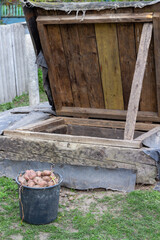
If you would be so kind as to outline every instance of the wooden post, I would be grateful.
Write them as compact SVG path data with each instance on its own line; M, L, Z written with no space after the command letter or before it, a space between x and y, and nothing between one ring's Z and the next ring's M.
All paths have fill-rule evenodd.
M139 48L134 74L133 79L130 97L128 106L128 110L127 114L125 127L124 138L126 140L133 140L136 121L138 110L143 80L146 66L149 48L150 42L151 42L152 30L152 24L150 23L145 23L143 27L140 43Z
M36 58L34 50L32 43L31 38L29 34L28 33L25 37L26 49L26 55L28 63L28 79L29 97L29 102L30 106L34 106L40 103L39 89L38 80L38 71L36 63L35 64Z
M156 78L156 82L157 98L158 114L160 117L160 13L154 13L153 18L154 37L154 50L155 62Z

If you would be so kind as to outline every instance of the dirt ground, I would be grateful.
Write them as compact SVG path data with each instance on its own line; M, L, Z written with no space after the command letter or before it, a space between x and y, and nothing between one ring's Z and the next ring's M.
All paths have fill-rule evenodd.
M103 196L108 196L110 197L114 195L120 194L121 195L125 195L128 193L124 192L112 191L113 190L97 189L85 191L75 190L68 189L70 188L61 187L60 194L60 198L59 203L66 206L68 209L68 210L77 208L78 207L80 202L81 209L83 212L87 212L92 204L96 203L96 199L101 199L105 197ZM152 189L156 186L154 185L136 185L135 190L147 190ZM100 212L101 212L105 211L103 203L98 206ZM107 208L106 204L105 207L106 208Z

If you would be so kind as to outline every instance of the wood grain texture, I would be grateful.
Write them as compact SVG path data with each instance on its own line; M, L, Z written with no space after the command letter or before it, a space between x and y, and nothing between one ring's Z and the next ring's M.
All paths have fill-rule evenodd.
M85 136L94 137L110 139L123 139L124 133L124 129L116 129L99 127L91 126L82 126L70 124L68 124L67 127L68 127L67 134L77 136ZM143 132L139 131L135 131L135 133L134 137L136 138L143 134Z
M101 127L105 128L120 129L124 129L125 125L125 123L124 121L120 121L102 120L89 119L77 118L71 118L67 117L67 118L64 117L63 119L65 123L65 124L69 124L81 126L88 126ZM137 122L135 128L135 130L148 131L156 127L159 127L160 125L160 124L155 124L143 123Z
M64 142L50 141L35 139L17 138L13 137L2 136L0 139L0 159L8 158L15 161L20 160L48 162L55 164L68 164L75 165L94 166L98 166L112 169L116 168L120 168L131 169L137 170L137 174L136 183L151 184L155 183L155 179L157 175L157 170L155 161L138 149L101 146L96 145L92 144L70 143Z
M116 26L115 24L95 24L96 35L98 50L99 59L101 71L102 82L104 95L105 103L105 108L110 109L124 109L123 97L122 90L122 86L120 68L117 37Z
M20 128L17 129L22 130L27 130L35 132L41 132L51 129L56 126L58 126L64 124L64 120L61 118L56 117L58 118L56 118L54 117L52 118L38 122L39 123L30 124L26 126L24 126Z
M39 34L42 47L44 56L48 66L48 73L50 85L51 90L53 99L54 101L56 110L59 109L61 109L62 105L61 95L59 94L60 90L60 87L59 82L58 82L54 84L51 83L55 82L54 73L54 71L55 69L51 67L55 65L54 64L53 60L51 56L50 46L49 44L48 33L46 27L42 24L38 23L37 25Z
M137 149L141 148L141 142L136 141L132 141L113 139L107 139L95 137L88 137L78 136L66 135L56 134L33 132L28 131L12 130L14 131L9 130L5 130L4 133L7 136L19 137L24 138L22 137L28 138L32 138L50 141L59 141L71 143L70 142L78 143L91 144L95 144L105 146L116 146L129 148L131 147Z
M157 112L157 108L156 89L156 84L155 69L154 56L154 52L153 33L152 36L150 45L148 55L145 72L143 82L141 95L140 99L139 110L142 111L148 111ZM139 46L141 34L142 32L143 24L139 23L136 23L135 26L135 31L136 47L136 51L138 55L138 53Z
M151 39L152 33L152 24L144 24L141 37L138 54L136 64L133 80L132 85L130 97L129 102L125 128L124 139L131 140L133 139L135 126L138 110L140 97L142 86L146 65L148 54L149 47Z
M90 107L88 92L86 79L84 73L84 68L83 57L81 53L80 46L80 41L78 31L78 27L77 25L71 26L73 25L64 25L66 26L61 26L61 33L63 41L63 45L67 64L68 66L68 70L70 78L73 96L75 106L84 107Z
M57 111L57 115L62 116L68 116L79 117L88 118L103 119L107 119L114 120L112 119L120 120L124 120L126 119L127 111L125 110L112 110L108 109L82 108L64 107L62 107L62 109ZM156 112L138 111L137 121L148 122L155 122L159 123L160 122L160 118Z
M45 129L49 129L53 127L53 126L57 126L61 124L68 124L82 126L89 126L98 127L109 128L120 129L124 129L125 125L125 123L124 121L120 121L102 120L88 119L80 118L58 117L52 117L52 118L38 122L38 123L31 124L17 129L20 130L24 130L38 132L45 131ZM160 124L142 123L137 122L135 128L135 130L148 131L156 127L160 126Z
M18 24L8 25L1 25L0 28L0 104L8 102L12 102L13 99L17 96L19 96L28 91L28 84L29 78L28 65L30 61L33 68L37 75L37 69L34 65L35 63L33 58L28 59L26 52L26 37L23 25L19 23ZM33 51L32 43L27 45L27 49Z
M91 25L87 25L81 24L83 25L69 25L61 26L61 31L63 42L66 59L69 73L71 81L74 103L75 106L87 107L104 108L104 103L102 87L100 75L99 62L98 63L97 49L95 35L94 25L90 24Z
M46 16L39 16L37 19L37 21L42 23L45 24L72 24L95 23L110 23L129 22L152 22L152 17L153 13L133 13L129 14L125 13L112 14L108 14L104 13L105 14L85 14L85 16L81 15L77 16L75 15L71 16L73 15Z
M131 88L133 77L134 72L135 68L136 58L135 41L134 24L132 23L125 23L121 24L117 24L118 41L119 49L120 62L121 74L123 91L124 107L125 110L127 110L128 106L129 99ZM119 13L126 12L124 13L132 14L133 10L133 9L129 8L131 9L126 8L128 9L117 9L116 12Z
M157 108L156 89L156 77L155 68L154 49L154 37L152 32L152 34L151 43L149 49L148 57L147 62L145 73L142 87L142 91L140 101L139 110L142 111L152 111L157 112ZM136 50L138 54L138 48L143 25L141 24L143 23L135 23L135 30L136 46ZM160 7L158 4L153 4L155 5L148 6L143 8L143 11L144 12L152 12L159 11L159 7ZM142 10L142 9L138 8L134 8L134 12L136 13L140 13Z
M91 108L105 108L104 99L102 85L100 71L99 63L97 46L96 41L95 28L93 24L81 24L83 25L78 25L78 31L80 43L80 47L83 61L84 70L84 74L87 84L88 95ZM81 81L81 80L82 79L78 80Z
M54 85L54 88L56 92L56 85L60 84L59 85L59 90L58 95L62 96L61 97L63 107L64 106L73 106L73 100L71 88L70 79L69 77L67 65L64 53L64 50L62 42L60 30L59 26L52 26L48 25L47 27L48 39L50 47L50 58L52 58L53 64L51 67L54 80L53 82L50 82L50 85Z
M155 13L154 16L153 20L154 36L154 53L155 59L156 75L156 87L157 103L158 114L160 117L160 13Z

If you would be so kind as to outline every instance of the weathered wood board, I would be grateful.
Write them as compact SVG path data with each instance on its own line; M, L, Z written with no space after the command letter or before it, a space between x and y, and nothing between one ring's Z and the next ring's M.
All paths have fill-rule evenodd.
M121 75L123 93L124 109L127 111L130 94L133 76L135 68L136 58L135 39L135 35L134 30L135 32L135 26L134 23L125 23L121 24L117 24L117 34L119 50L119 56ZM116 13L127 13L129 14L133 12L132 8L128 9L117 9Z
M123 110L124 108L121 77L119 60L118 45L116 28L116 24L96 24L95 26L97 42L99 59L100 65L101 73L103 88L105 103L105 108L110 109L119 109Z
M137 178L136 182L146 184L154 184L157 173L157 169L154 160L147 156L143 153L142 149L138 149L118 147L106 146L102 146L95 144L73 143L66 141L61 141L47 140L30 137L23 137L19 138L12 136L2 136L0 139L0 158L6 158L16 160L38 161L55 163L64 164L94 166L98 166L111 169L119 168L132 169L137 170Z
M132 140L133 139L135 126L138 110L139 105L140 97L143 81L146 65L148 54L152 33L152 24L144 24L141 38L139 48L134 75L132 85L130 97L128 106L128 110L126 120L126 124L125 128L124 139Z

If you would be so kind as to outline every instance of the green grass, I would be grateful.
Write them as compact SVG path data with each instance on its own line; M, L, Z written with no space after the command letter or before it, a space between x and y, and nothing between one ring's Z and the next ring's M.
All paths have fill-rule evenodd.
M95 197L95 202L90 205L87 211L84 211L82 206L87 200L87 196L85 193L83 199L76 197L76 190L74 193L70 191L71 194L75 194L74 200L65 202L60 199L59 212L58 217L56 221L47 225L31 225L24 222L21 226L20 222L18 200L18 191L16 183L12 180L4 177L0 178L0 239L3 240L16 239L16 236L23 236L24 240L40 239L40 234L47 237L43 239L72 240L70 239L93 240L122 240L160 240L160 193L152 190L139 190L126 194L120 194L118 193L108 196L106 191L102 198ZM94 191L90 193L90 197L94 197ZM68 206L74 207L72 209L68 207ZM103 209L103 211L99 211L99 209Z
M3 104L0 104L0 112L11 109L17 107L28 106L29 104L29 94L28 94L25 93L20 96L14 98L12 102L8 102ZM40 68L38 71L39 86L40 102L43 102L48 101L46 94L44 91L43 84L42 72Z

